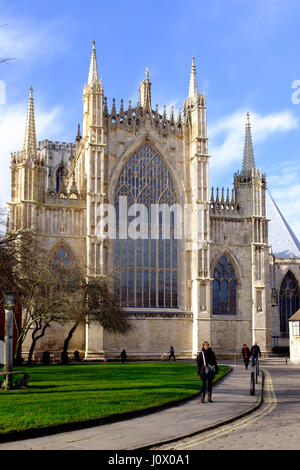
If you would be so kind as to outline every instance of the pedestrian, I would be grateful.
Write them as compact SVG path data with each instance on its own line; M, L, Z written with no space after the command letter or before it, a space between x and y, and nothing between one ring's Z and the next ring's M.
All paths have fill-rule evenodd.
M261 353L260 348L257 343L258 342L255 342L251 349L252 365L252 367L256 367L255 366L258 360L258 357L261 357Z
M250 359L251 354L250 350L247 346L246 344L243 344L242 350L242 354L246 370L248 369L248 367Z
M173 357L173 360L176 361L174 348L171 344L169 352L169 360L170 362L171 357Z
M207 384L208 396L208 402L212 402L212 382L214 378L216 373L218 373L218 367L216 357L208 342L206 340L203 344L202 351L200 351L197 357L198 374L202 380L201 401L203 404L205 400L206 388Z
M121 352L120 356L123 364L124 362L125 364L125 362L127 358L127 354L125 348L121 351Z

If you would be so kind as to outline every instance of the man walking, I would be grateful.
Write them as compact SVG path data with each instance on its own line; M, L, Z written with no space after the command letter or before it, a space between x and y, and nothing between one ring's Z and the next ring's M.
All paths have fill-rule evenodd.
M170 346L170 350L169 353L170 351L169 357L169 361L171 358L172 356L174 361L176 360L175 357L174 347L172 346Z
M253 369L254 368L258 360L258 357L261 357L261 353L260 348L257 343L258 342L255 342L251 349L252 365Z

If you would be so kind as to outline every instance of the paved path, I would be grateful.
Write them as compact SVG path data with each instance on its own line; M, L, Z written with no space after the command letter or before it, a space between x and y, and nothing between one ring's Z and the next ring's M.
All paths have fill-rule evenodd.
M285 365L285 360L275 359L260 360L261 366L265 372L264 403L258 410L232 424L185 439L160 447L160 450L214 450L300 450L300 367L289 364Z
M230 373L218 384L213 388L213 397L214 403L207 403L202 404L198 398L156 413L149 414L145 416L133 418L129 420L76 431L61 433L50 436L0 444L0 450L30 450L122 450L129 450L138 449L179 438L202 430L233 418L254 408L260 403L260 386L256 385L256 396L250 395L250 377L251 369L245 371L244 366L236 365Z

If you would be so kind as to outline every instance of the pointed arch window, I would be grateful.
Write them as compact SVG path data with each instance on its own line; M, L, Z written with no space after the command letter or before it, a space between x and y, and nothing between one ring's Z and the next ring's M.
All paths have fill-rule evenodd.
M285 276L281 284L280 289L279 297L280 323L280 332L286 334L289 332L288 325L288 321L291 316L299 309L299 287L296 279L294 275L289 271Z
M55 264L67 265L71 264L71 259L66 249L62 246L60 246L55 252L53 258L54 265Z
M235 315L236 313L237 284L237 280L235 272L227 257L228 256L223 255L220 259L214 271L212 288L213 310L213 315Z
M170 239L163 238L161 217L159 223L159 239L151 239L151 226L149 218L151 211L151 204L166 204L170 207L176 203L176 194L174 185L168 169L160 157L149 145L145 144L136 151L129 159L123 168L116 184L114 200L117 218L119 222L119 198L126 195L128 208L133 204L143 204L148 210L148 226L146 234L135 240L129 237L125 239L119 239L119 229L117 225L117 237L114 244L114 260L117 277L115 288L116 298L123 307L161 307L177 308L178 304L178 240L174 238L175 221L172 213L170 224Z
M64 169L64 165L60 165L56 171L56 192L58 192L60 188L62 181L63 183Z

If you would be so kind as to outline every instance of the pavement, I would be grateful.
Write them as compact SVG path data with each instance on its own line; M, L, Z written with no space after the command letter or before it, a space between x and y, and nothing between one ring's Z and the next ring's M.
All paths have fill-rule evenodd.
M262 402L262 372L259 377L255 389L255 395L250 394L251 365L247 371L243 365L231 365L232 371L214 386L212 396L214 403L200 403L200 396L163 410L136 417L126 420L79 430L64 432L48 436L32 438L4 443L0 443L0 450L140 450L171 442L233 421L256 410Z

